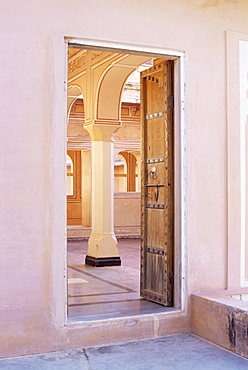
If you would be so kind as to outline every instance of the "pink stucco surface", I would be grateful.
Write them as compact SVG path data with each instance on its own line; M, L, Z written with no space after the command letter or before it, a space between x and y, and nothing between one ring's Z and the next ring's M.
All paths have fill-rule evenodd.
M83 342L90 345L154 336L154 330L166 334L163 318L160 322L143 318L135 327L122 323L123 337L116 323L97 325L65 325L66 309L66 295L65 258L66 252L65 175L66 95L64 84L66 77L66 51L65 37L89 38L95 40L157 47L185 51L186 59L186 73L187 189L187 225L188 229L187 268L187 283L188 293L226 288L227 274L227 164L226 43L225 31L230 30L248 34L248 5L246 0L192 0L160 0L154 1L126 0L86 1L82 0L15 1L1 2L0 23L0 52L1 100L0 110L1 190L1 242L0 275L1 289L0 312L1 333L0 338L0 356L7 356L77 347ZM190 330L188 315L179 315L170 319L169 332Z

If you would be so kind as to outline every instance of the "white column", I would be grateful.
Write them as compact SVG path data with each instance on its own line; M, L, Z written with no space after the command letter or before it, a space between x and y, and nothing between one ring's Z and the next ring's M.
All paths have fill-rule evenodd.
M105 135L100 139L94 140L95 136L91 132L92 142L92 153L91 151L92 169L91 210L92 230L88 245L88 250L85 263L93 266L120 265L121 263L117 246L117 241L114 232L114 156L114 145L111 139L111 135Z

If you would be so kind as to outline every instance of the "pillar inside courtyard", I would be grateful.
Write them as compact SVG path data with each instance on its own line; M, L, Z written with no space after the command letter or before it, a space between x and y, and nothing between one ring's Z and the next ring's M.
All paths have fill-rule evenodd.
M92 127L88 127L87 129L90 133L92 141L91 157L92 163L91 218L92 230L88 244L88 249L85 261L86 264L97 267L106 266L120 265L121 263L117 245L117 240L114 231L114 148L114 144L112 141L112 134L115 128L109 127L97 127L93 124Z

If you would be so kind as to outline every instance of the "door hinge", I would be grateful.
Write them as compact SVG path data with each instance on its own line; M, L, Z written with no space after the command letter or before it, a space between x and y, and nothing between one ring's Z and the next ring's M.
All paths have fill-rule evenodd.
M171 109L175 108L174 107L174 95L169 95L168 98L168 107Z
M172 272L170 273L169 274L169 282L171 286L174 286L174 273Z

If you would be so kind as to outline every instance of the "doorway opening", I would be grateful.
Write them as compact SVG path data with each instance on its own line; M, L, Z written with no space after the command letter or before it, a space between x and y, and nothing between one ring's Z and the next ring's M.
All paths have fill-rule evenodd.
M170 312L174 310L183 308L182 297L182 282L184 278L182 268L181 209L181 159L179 151L179 117L176 117L174 100L179 100L179 85L176 83L180 73L179 59L175 56L165 56L143 53L124 52L102 48L97 49L68 43L68 100L67 177L68 191L67 195L68 275L68 321L84 321L152 313ZM97 180L94 176L92 166L92 153L95 149L93 142L106 140L106 133L109 127L114 150L111 152L112 162L107 158L103 158L102 166L106 166L106 173L110 174L109 165L113 174L113 207L114 228L113 232L118 242L117 247L121 264L97 267L85 263L85 259L89 253L89 239L96 222L101 223L94 213L97 208L92 209L92 187ZM106 130L100 139L93 130ZM100 194L98 202L102 201L104 194ZM112 212L106 205L106 213Z

